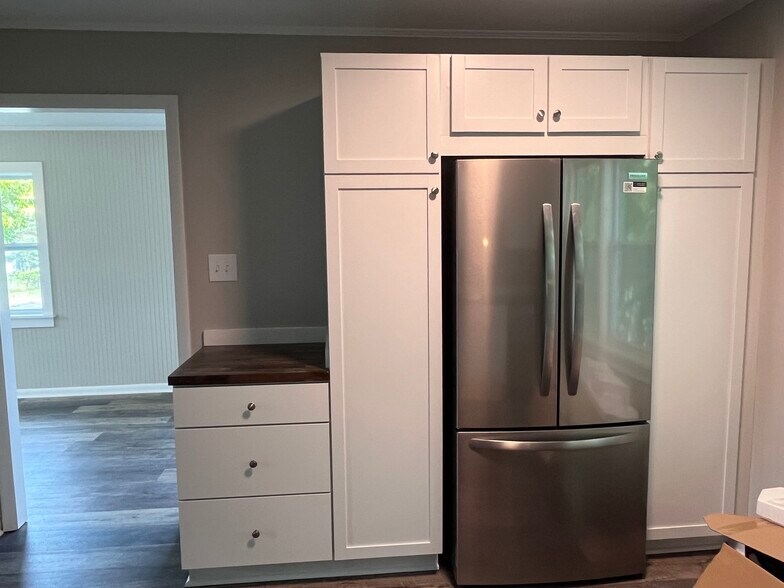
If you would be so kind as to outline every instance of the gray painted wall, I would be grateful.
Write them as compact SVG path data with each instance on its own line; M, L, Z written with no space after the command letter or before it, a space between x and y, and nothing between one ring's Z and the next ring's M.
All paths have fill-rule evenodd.
M325 325L327 320L325 241L322 173L323 169L320 64L320 52L366 52L634 54L665 55L679 52L675 44L528 40L368 38L31 31L0 31L0 56L13 67L5 68L0 79L0 93L58 93L179 94L191 333L193 348L199 347L203 329ZM206 258L209 253L238 253L239 282L233 283L209 283Z
M13 330L18 388L41 388L151 383L161 383L177 364L170 212L165 131L121 131L0 132L0 161L43 161L55 327Z

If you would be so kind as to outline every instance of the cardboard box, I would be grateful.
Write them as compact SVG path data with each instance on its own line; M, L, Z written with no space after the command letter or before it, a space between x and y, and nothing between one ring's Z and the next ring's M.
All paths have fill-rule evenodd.
M697 582L696 588L733 588L743 586L759 588L784 588L784 528L761 518L722 514L713 514L705 517L706 524L713 530L745 547L745 556L727 545L723 545L719 553L711 562Z

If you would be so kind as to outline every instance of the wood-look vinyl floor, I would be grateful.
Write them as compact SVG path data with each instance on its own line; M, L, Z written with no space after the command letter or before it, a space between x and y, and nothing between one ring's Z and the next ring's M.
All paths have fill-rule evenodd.
M29 521L23 529L0 537L0 588L182 588L187 574L180 569L176 484L171 394L48 399L28 399L20 401ZM650 558L646 578L598 585L628 588L682 588L691 587L713 554L691 554ZM439 573L268 584L275 587L352 588L453 588L449 573L443 569Z

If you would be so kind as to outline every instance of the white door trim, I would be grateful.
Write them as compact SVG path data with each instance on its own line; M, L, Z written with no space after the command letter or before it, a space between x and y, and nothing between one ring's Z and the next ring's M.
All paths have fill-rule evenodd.
M178 97L174 95L99 95L77 94L0 94L0 107L110 109L152 109L165 111L171 219L178 355L181 362L188 358L192 352L190 333L182 178L179 126ZM22 472L21 445L13 352L9 327L8 334L0 332L0 345L2 349L3 378L0 382L0 514L3 531L19 529L26 521L26 510L24 500L24 484ZM3 306L8 307L7 300Z

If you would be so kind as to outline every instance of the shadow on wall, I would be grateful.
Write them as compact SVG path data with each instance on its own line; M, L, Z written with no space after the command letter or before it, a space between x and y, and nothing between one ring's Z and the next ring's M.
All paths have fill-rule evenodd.
M236 310L246 326L319 326L327 324L327 306L322 129L322 100L317 97L274 116L244 131L240 136L238 157L242 176L240 183L242 190L237 244L244 260L240 269L243 275L242 307Z

